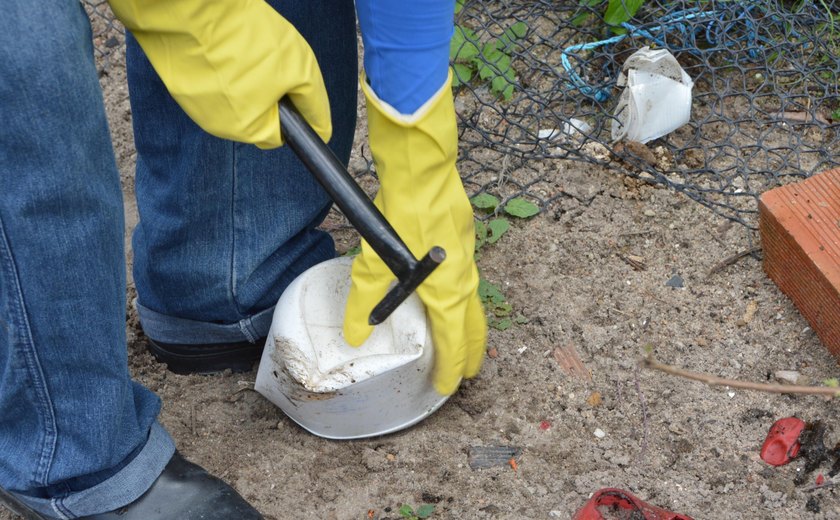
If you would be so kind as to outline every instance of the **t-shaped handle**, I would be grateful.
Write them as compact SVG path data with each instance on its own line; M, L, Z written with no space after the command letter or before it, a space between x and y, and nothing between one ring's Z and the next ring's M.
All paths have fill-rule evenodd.
M279 103L280 118L283 136L287 144L319 182L355 228L385 263L397 278L397 283L374 308L369 317L369 324L374 325L381 323L418 287L445 258L446 254L442 247L435 246L420 260L416 259L397 233L354 180L332 151L322 140L300 114L288 98L284 96Z

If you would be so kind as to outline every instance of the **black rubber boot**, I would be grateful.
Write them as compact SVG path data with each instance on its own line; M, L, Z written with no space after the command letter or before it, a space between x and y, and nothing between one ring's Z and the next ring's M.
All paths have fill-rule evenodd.
M188 461L176 452L162 473L147 492L135 501L115 511L85 517L81 520L264 520L259 512L250 505L231 487L199 466ZM0 489L0 503L26 520L55 520L32 511L10 494Z
M211 344L180 344L164 343L149 339L148 349L159 362L167 364L169 370L177 374L213 374L229 369L234 372L249 372L260 358L267 338L261 338L254 343L246 342Z

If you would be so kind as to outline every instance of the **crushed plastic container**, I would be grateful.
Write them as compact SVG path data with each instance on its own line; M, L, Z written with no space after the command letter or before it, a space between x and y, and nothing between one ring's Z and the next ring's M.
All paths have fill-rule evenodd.
M376 327L368 340L360 348L352 347L344 340L342 331L345 305L349 293L351 258L338 258L313 266L292 282L278 301L254 388L301 426L316 435L333 439L354 439L386 434L411 426L437 410L448 399L434 391L431 378L434 359L432 337L422 303L414 293L384 322Z
M616 85L624 88L620 96L611 128L612 141L618 141L623 139L645 143L663 136L681 127L690 120L693 82L671 53L665 49L652 50L648 47L644 47L630 56L624 64Z
M692 520L690 516L669 511L659 507L648 504L629 492L618 488L602 488L594 493L587 503L573 515L572 520L603 520L617 518L632 520Z
M778 466L786 464L798 455L801 447L799 438L806 425L804 421L795 417L787 417L778 420L772 425L761 448L760 455L763 460L771 465Z

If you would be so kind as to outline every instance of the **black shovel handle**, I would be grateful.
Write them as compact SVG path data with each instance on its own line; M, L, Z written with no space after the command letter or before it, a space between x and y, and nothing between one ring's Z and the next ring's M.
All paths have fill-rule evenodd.
M290 100L285 96L279 103L281 126L285 142L293 151L320 183L351 223L385 263L397 278L398 282L372 311L369 317L369 324L374 325L381 323L412 293L445 258L446 254L442 248L435 246L421 259L417 260L396 232L355 181L335 155L299 113Z

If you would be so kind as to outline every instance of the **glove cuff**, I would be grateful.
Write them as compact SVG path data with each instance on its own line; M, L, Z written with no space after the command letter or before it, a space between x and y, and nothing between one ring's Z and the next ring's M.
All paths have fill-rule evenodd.
M380 98L369 84L364 70L360 75L360 84L368 103L372 104L384 115L395 124L407 127L416 125L418 121L422 120L437 104L440 99L445 95L449 95L453 75L451 67L448 71L447 78L443 85L434 93L432 97L411 114L404 114Z

